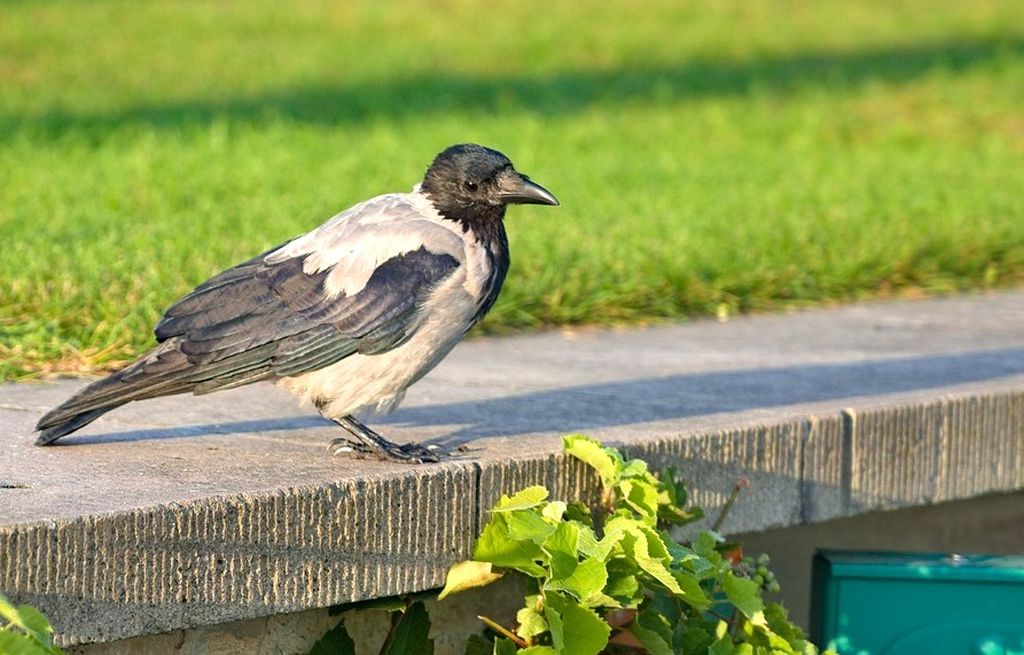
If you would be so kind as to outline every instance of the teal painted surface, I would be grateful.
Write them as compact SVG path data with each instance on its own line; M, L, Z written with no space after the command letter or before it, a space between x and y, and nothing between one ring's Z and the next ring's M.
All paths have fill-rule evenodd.
M1024 655L1024 557L998 556L963 556L825 551L818 554L814 561L812 635L817 643L832 647L841 655Z

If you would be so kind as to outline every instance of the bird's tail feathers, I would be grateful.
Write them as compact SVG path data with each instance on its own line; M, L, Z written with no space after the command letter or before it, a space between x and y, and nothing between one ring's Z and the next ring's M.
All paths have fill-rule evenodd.
M36 445L46 445L86 425L105 413L134 400L181 393L192 390L196 383L179 376L186 359L178 350L165 345L139 359L125 368L87 386L79 391L66 401L43 416L35 426L39 434L36 441Z
M73 415L69 418L42 429L37 426L40 431L36 440L36 445L47 445L58 439L83 427L107 412L120 406L125 403L118 403Z

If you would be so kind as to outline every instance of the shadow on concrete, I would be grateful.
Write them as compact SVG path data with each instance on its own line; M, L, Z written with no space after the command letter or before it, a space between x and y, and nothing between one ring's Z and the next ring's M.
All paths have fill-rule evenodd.
M815 88L841 92L868 82L905 83L937 70L955 72L990 63L998 58L1024 55L1024 38L1005 36L898 45L850 52L813 51L732 62L712 59L697 59L658 65L634 65L605 70L574 70L543 74L527 74L493 77L470 76L439 71L381 80L279 89L247 97L193 100L138 106L107 113L85 113L63 108L36 115L0 112L0 133L24 132L56 137L72 131L110 132L125 124L174 129L186 125L204 125L219 119L259 123L277 119L329 125L466 112L494 113L524 110L548 116L576 113L598 103L669 103L692 98L728 96L757 92L786 93Z
M1024 348L1007 349L835 364L816 364L777 368L683 374L546 390L492 399L398 409L393 415L372 421L386 436L388 424L412 427L459 425L465 426L434 442L449 447L474 439L542 433L564 433L643 423L850 398L916 391L983 381L1024 373ZM175 438L217 434L255 433L316 428L334 428L330 422L317 416L294 417L139 430L71 437L57 444L93 443Z
M337 428L335 424L319 416L298 416L268 419L246 420L217 423L162 427L91 434L72 434L48 446L48 448L99 443L111 443L157 439L187 438L200 436L263 433L294 430L324 428ZM245 411L240 407L240 413Z
M981 381L1024 373L1024 349L1012 349L836 364L803 365L783 368L688 374L548 390L483 401L401 409L381 423L402 423L416 426L465 424L442 441L445 446L476 439L548 432L563 433L650 422L868 396L908 392Z

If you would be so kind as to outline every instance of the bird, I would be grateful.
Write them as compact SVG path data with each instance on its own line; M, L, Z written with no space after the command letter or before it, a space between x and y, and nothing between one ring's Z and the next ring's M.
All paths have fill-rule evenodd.
M38 420L36 445L48 445L129 402L191 392L198 395L271 380L344 429L345 436L330 442L331 453L409 463L436 462L444 452L418 443L395 444L370 428L360 418L392 411L402 400L407 389L438 364L495 303L510 265L509 246L504 220L508 204L560 205L555 195L515 169L509 158L497 150L469 143L450 146L436 156L411 192L380 194L344 210L316 228L208 279L168 308L155 328L156 346L125 367L86 386Z

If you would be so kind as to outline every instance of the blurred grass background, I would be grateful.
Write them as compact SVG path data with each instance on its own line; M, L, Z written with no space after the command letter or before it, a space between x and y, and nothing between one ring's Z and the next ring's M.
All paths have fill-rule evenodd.
M435 1L431 2L25 1L0 4L0 379L108 368L153 344L151 328L169 303L208 276L316 225L360 199L413 186L435 153L452 143L471 141L496 147L562 199L560 209L513 207L508 220L514 262L502 298L481 329L495 331L557 325L625 323L1017 284L1024 281L1024 7L1020 0L951 0L648 2Z

